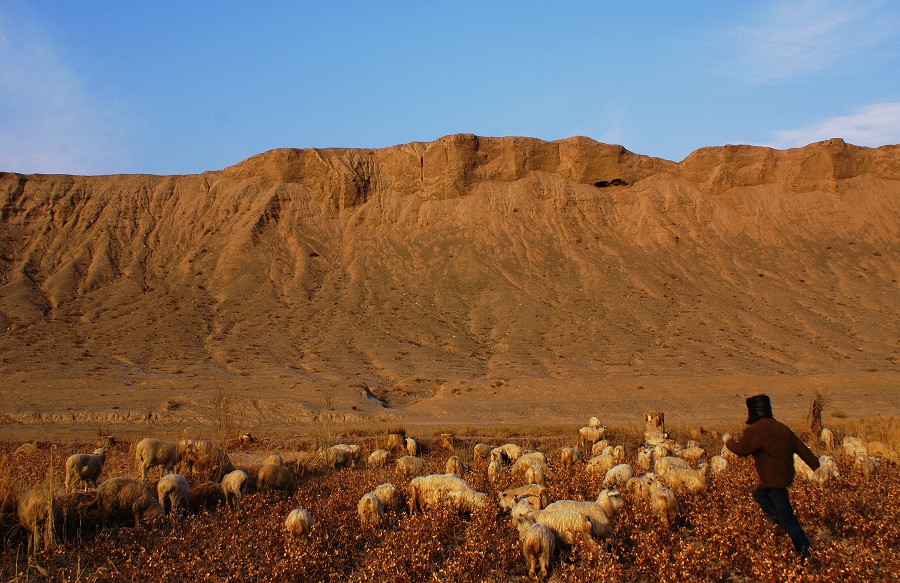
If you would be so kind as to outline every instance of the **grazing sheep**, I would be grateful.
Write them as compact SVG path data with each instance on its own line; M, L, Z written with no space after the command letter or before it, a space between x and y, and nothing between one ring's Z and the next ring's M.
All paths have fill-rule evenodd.
M819 437L820 441L828 451L833 451L835 446L835 437L832 431L827 428L823 428L821 432Z
M491 460L496 462L504 466L509 465L510 461L510 458L506 451L501 447L497 447L492 449L490 454Z
M849 436L845 436L842 442L842 446L846 455L850 457L854 457L860 453L865 454L866 452L866 447L864 442L858 438Z
M367 467L372 468L377 467L381 467L385 466L389 457L389 451L385 449L377 449L371 452L367 460Z
M428 472L427 462L422 458L407 455L401 457L396 460L395 467L397 473L404 476L421 476Z
M451 433L443 433L440 434L437 442L436 447L448 451L455 451L455 436Z
M110 518L121 518L123 514L128 514L133 517L136 528L145 518L150 519L162 515L163 511L156 494L150 486L143 481L124 477L114 477L100 484L97 488L97 503L102 516L103 528L107 526Z
M604 488L624 488L629 480L634 477L634 472L631 466L627 463L623 463L615 466L608 470L602 483Z
M157 466L161 467L161 475L173 472L176 464L180 462L189 442L181 441L177 443L151 438L143 438L135 447L135 456L142 480L147 481L147 472L149 468Z
M677 499L673 491L658 482L651 487L650 496L650 506L652 514L656 516L666 527L671 527L677 519L679 511Z
M587 426L579 429L579 437L578 448L591 447L597 442L604 438L606 431L606 427L599 427L595 428Z
M89 484L95 488L105 460L105 449L99 448L92 454L74 454L68 457L66 461L66 492L73 492L77 481L81 481L84 486L84 491L86 492Z
M320 450L320 454L325 463L334 469L338 469L347 465L350 461L350 454L343 448L336 446L331 446Z
M196 441L188 441L182 461L185 468L192 475L197 475L212 481L219 481L227 473L235 469L227 453L223 450L214 446L209 440L198 440Z
M524 520L518 523L517 527L522 545L522 551L530 577L535 578L536 569L540 569L541 577L546 577L552 555L555 550L556 537L550 529L543 524Z
M710 468L713 473L719 473L727 469L729 464L728 459L720 455L716 455L711 458L710 463Z
M470 511L477 507L483 507L486 503L486 494L476 491L464 480L452 474L431 474L433 475L415 477L410 481L408 488L410 513L415 513L445 501L459 510Z
M421 453L420 448L416 440L411 437L407 437L405 440L405 448L408 455L413 457L417 456Z
M264 460L263 464L265 465L267 464L284 465L284 461L282 455L278 453L275 453L270 455Z
M464 473L468 470L468 466L465 465L459 457L454 455L449 458L448 459L445 465L445 473L457 475L458 477L462 477Z
M388 436L386 445L386 449L391 451L395 450L405 450L405 445L406 433L404 429L396 429L388 432Z
M221 487L225 500L226 505L235 510L239 509L243 498L247 494L247 490L249 485L249 476L243 470L234 470L224 476L221 483Z
M830 479L836 477L840 477L840 473L837 468L834 458L828 455L823 455L819 457L820 466L816 473L818 477L817 481L821 484Z
M575 448L564 447L560 451L560 465L563 467L570 467L576 463L583 461L584 457L581 451Z
M654 449L644 448L637 453L636 464L639 469L645 472L647 472L651 470L653 466L654 454Z
M28 535L28 554L39 551L43 540L43 548L48 549L52 547L55 539L55 517L58 510L56 501L47 490L32 489L24 492L19 496L17 507L17 515L19 523Z
M654 472L661 476L665 474L672 469L691 469L691 468L687 461L681 458L672 456L658 457L654 462Z
M546 466L546 456L539 452L532 452L520 455L513 464L510 470L515 473L522 473L527 469L535 465L542 465Z
M186 506L189 512L195 514L199 514L204 511L211 512L215 510L226 502L222 484L207 482L192 487L189 492Z
M259 470L257 476L257 482L256 486L258 491L279 490L294 494L298 488L296 475L290 469L285 466L277 464L265 464Z
M598 429L602 427L602 425L600 421L597 417L594 416L589 419L588 423L588 427L595 429Z
M895 456L895 453L887 443L882 441L871 441L866 444L866 453L871 456L878 457L883 457L891 459Z
M483 443L479 443L474 446L473 451L474 457L477 459L487 459L490 457L493 446Z
M526 482L534 484L546 485L546 475L548 472L546 464L536 464L527 468L524 475L524 478Z
M612 520L619 514L624 503L620 493L617 489L603 489L595 501L559 500L548 505L544 510L568 510L578 512L588 517L592 526L592 536L596 539L607 538L613 531Z
M487 470L487 475L488 481L492 483L496 483L500 479L502 472L502 466L497 460L492 460L489 464Z
M300 539L301 542L306 542L314 523L311 515L308 510L301 508L297 508L290 511L285 521L285 528L288 535L294 538Z
M186 478L179 474L168 474L160 479L157 484L157 492L159 503L162 508L163 514L167 515L176 510L184 507L188 498L190 490L190 486Z
M516 461L527 452L520 446L516 444L511 443L507 443L499 447L507 454L509 461L514 462Z
M855 455L854 464L854 469L862 473L866 478L874 474L878 468L879 463L877 458L863 453Z
M249 447L255 440L249 432L243 432L238 437L238 443L241 447L245 449Z
M618 460L611 454L601 454L591 458L588 461L584 471L589 474L604 474L610 470L613 467L618 464Z
M601 440L593 444L591 448L591 456L600 455L606 453L612 453L606 449L610 447L610 442L606 439L601 439Z
M625 487L637 500L645 502L650 502L650 493L652 486L656 483L658 476L654 473L648 473L641 476L636 476L628 480Z
M384 509L396 509L399 504L400 498L398 489L392 483L383 483L376 487L373 492L382 502Z
M527 524L537 523L543 525L552 532L556 541L573 547L580 541L596 550L597 544L592 535L592 522L585 514L575 511L562 509L554 510L534 510L524 502L515 506L512 512L512 519L517 526L522 523Z
M506 510L511 510L521 500L526 500L533 509L544 509L549 503L549 498L546 486L539 484L529 484L521 487L508 489L498 493L499 504L501 509Z
M362 453L361 446L354 444L338 444L332 447L343 450L347 453L347 462L350 466L355 468L361 459Z
M702 448L696 447L687 447L689 448L684 448L676 452L676 456L689 462L697 462L704 458L706 454Z
M672 468L664 473L660 474L660 480L663 484L678 493L699 493L706 492L710 486L709 475L709 464L702 463L697 470L681 468Z
M367 492L361 498L358 503L357 510L361 523L365 525L375 526L379 526L383 520L384 510L383 502L379 498L374 492Z

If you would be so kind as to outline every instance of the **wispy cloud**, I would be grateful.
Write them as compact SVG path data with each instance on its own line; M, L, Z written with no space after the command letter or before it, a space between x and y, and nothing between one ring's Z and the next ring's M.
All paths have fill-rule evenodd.
M35 23L21 18L12 19L0 11L0 119L0 171L84 174L108 173L123 166L123 153L118 144L115 116L94 104L80 79L68 63L66 56Z
M867 106L849 115L832 117L800 128L784 130L776 132L774 142L765 145L779 149L797 147L832 138L841 138L848 142L856 145L874 147L883 145L900 143L900 103L881 103Z
M778 0L759 16L759 21L741 25L727 31L728 42L736 53L734 60L729 66L729 73L752 82L773 82L798 75L828 69L843 58L885 43L897 37L898 14L889 2L863 0Z

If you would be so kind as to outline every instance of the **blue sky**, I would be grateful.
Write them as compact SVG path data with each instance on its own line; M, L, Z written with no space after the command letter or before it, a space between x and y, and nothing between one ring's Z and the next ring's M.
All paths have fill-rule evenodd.
M133 2L0 0L0 171L83 174L132 173L181 174L220 169L260 152L279 147L381 147L461 133L495 136L519 135L549 140L582 135L639 153L678 161L699 147L742 143L789 149L836 136L863 147L900 142L900 3L893 1L770 0L757 2L350 2Z

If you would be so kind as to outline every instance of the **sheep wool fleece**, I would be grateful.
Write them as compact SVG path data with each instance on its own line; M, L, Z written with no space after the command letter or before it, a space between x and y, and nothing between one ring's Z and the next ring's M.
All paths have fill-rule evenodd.
M725 445L731 451L741 457L753 455L760 482L759 486L763 488L786 488L791 485L794 475L793 454L796 453L813 471L819 467L819 461L809 448L785 425L770 417L765 417L757 420L745 429L739 440L729 439Z

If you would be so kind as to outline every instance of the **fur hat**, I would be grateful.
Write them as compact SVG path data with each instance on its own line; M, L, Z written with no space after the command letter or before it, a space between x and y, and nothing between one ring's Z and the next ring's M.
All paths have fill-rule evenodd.
M771 418L773 417L770 399L768 395L763 394L759 394L746 399L746 403L748 411L748 417L746 424L750 425L762 418Z

